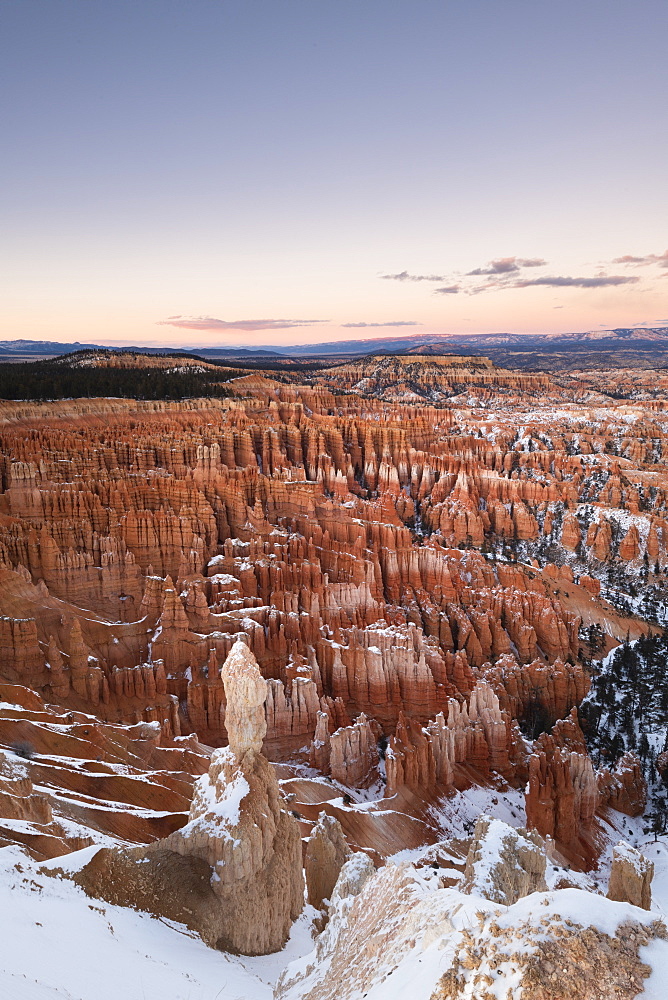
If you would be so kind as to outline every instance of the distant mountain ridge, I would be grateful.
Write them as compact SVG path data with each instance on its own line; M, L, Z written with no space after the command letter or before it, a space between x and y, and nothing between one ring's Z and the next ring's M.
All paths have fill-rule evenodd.
M101 350L150 354L181 353L196 354L203 358L269 359L338 356L360 356L385 352L397 353L444 354L455 351L480 354L480 349L524 353L533 352L553 354L560 351L600 351L607 352L623 350L654 351L668 351L668 326L647 328L620 328L563 333L521 334L506 332L491 334L458 334L442 335L430 333L282 346L260 345L252 348L217 346L213 347L143 346L113 346L79 342L35 341L21 339L0 341L0 358L21 358L52 356L86 350Z
M668 347L668 326L652 328L623 328L563 333L533 334L517 334L506 332L491 334L456 334L442 335L430 333L415 334L393 337L331 342L282 347L281 351L288 355L331 354L369 354L384 351L395 353L411 350L417 353L425 353L427 346L435 353L448 353L442 348L476 348L476 353L483 347L514 348L528 350L562 345L596 344L602 346L619 347L624 345L655 344L664 341Z
M70 343L51 341L35 341L18 339L14 340L0 341L0 357L7 356L20 357L68 354L84 351L112 351L122 353L161 354L190 354L194 352L211 357L281 357L281 353L269 348L250 349L246 348L199 348L167 346L156 347L152 346L121 346L74 342Z

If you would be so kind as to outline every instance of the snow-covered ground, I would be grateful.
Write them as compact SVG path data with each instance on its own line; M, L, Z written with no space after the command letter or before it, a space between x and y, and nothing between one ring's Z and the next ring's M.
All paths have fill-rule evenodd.
M74 882L47 874L50 868L82 866L98 848L91 848L42 865L30 860L17 846L0 849L0 999L5 1000L271 1000L274 983L284 966L313 948L309 929L313 913L309 907L296 924L287 947L277 955L255 958L231 956L208 948L197 936L181 925L89 898Z
M275 983L283 969L292 964L292 972L304 966L313 947L310 929L314 912L308 908L296 924L287 947L276 955L257 958L236 957L209 949L196 936L181 925L89 898L73 882L49 874L50 869L81 867L98 848L94 847L44 864L31 861L18 847L0 849L0 910L3 928L0 937L0 997L7 1000L271 1000ZM474 924L480 911L494 910L502 922L505 908L451 891L457 903L439 929L434 909L434 926L428 934L420 933L419 948L399 947L403 932L400 928L391 982L385 973L368 994L369 1000L395 1000L400 997L427 998L446 967L460 929ZM561 916L607 929L607 922L619 923L631 911L640 918L643 912L578 890L529 896L509 910L507 919L537 921L558 910ZM644 852L655 864L653 916L668 914L668 839L642 844ZM668 973L668 945L657 941L641 952L654 971L645 984L644 1000L666 1000L665 984ZM415 875L429 898L439 882L435 872L425 869ZM437 896L422 905L440 910ZM405 927L406 935L414 934L417 928Z
M313 953L294 962L283 975L279 990L280 1000L301 1000L311 989L327 1000L405 1000L429 1000L443 975L456 965L464 980L457 995L476 1000L481 982L485 982L485 996L499 1000L521 1000L523 972L532 954L541 964L544 944L558 942L573 924L614 936L628 920L650 926L658 915L575 888L531 894L508 907L454 888L440 889L438 873L425 869L417 871L401 866L387 865L363 888L365 905L352 911L335 898L333 918ZM665 1000L668 971L668 941L656 940L640 948L640 957L652 970L642 994L643 1000ZM555 969L563 1000L578 995L574 987L586 972L572 965ZM600 992L600 1000L612 1000L612 992ZM592 965L586 970L591 988ZM472 968L479 978L467 975ZM569 961L567 949L563 961Z
M237 957L212 950L184 926L87 897L75 883L57 876L57 868L78 869L99 849L94 847L43 864L30 860L18 846L0 848L0 999L5 1000L272 1000L275 982L289 964L293 973L313 961L311 929L314 911L308 907L296 924L287 947L275 955L256 958ZM496 913L499 920L537 921L555 913L585 924L592 923L602 929L631 915L644 920L643 911L603 900L601 896L575 889L530 896L507 911L478 897L461 895L456 889L436 892L442 872L423 867L415 874L426 909L434 918L428 930L399 921L397 942L388 939L387 945L394 953L392 970L386 969L367 995L368 1000L427 999L448 964L460 930L476 924L479 911ZM668 918L668 838L645 838L639 822L624 817L618 828L610 831L610 845L622 838L639 847L655 864L651 918ZM668 943L656 942L641 951L642 958L652 966L653 974L646 982L642 1000L665 1000L668 977ZM606 891L608 859L605 855L598 875L577 877L572 871L569 877L584 889L598 883L599 893ZM474 813L482 803L476 799L458 803L463 814ZM499 805L511 820L515 803L510 798ZM400 942L417 935L417 945L412 948ZM451 900L446 919L439 900Z
M430 810L443 833L443 838L456 837L465 838L471 836L477 818L483 813L488 814L514 827L524 826L526 822L524 790L508 788L506 791L478 786L473 786L468 789L458 792L453 796L442 800Z

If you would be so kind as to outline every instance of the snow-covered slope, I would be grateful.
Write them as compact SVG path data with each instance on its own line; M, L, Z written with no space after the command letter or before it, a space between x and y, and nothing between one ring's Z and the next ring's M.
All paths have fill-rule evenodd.
M525 999L519 985L532 961L537 968L548 950L578 945L582 927L596 946L607 947L601 935L615 936L618 928L630 921L641 938L646 933L651 943L639 945L639 959L651 968L642 1000L664 1000L668 969L668 942L655 937L650 925L668 912L668 841L662 839L641 848L656 866L652 912L647 912L576 887L534 893L507 907L453 888L441 888L442 869L390 863L367 879L356 898L334 898L331 922L315 943L310 934L315 911L307 907L283 952L260 958L237 957L209 949L183 926L87 897L76 884L58 875L58 869L78 870L99 848L94 847L42 864L29 859L17 846L0 849L0 997L15 1000L271 1000L277 979L279 1000L369 1000L429 1000L443 985L443 976L453 970L447 989L459 978L463 992L445 993L440 996L475 997L479 977L489 977L490 997ZM620 962L634 960L625 932L620 935Z
M277 1000L399 1000L409 996L413 1000L530 1000L539 997L570 999L574 974L579 978L578 997L601 1000L636 997L637 991L630 986L632 978L641 983L643 962L652 970L645 982L644 1000L665 1000L665 983L668 972L668 942L654 936L656 915L576 888L534 893L507 907L452 888L440 889L438 874L428 869L417 871L407 864L386 866L368 881L351 906L335 899L328 940L285 970L277 989ZM528 982L539 982L544 977L558 992L541 993L525 989ZM616 983L627 989L616 992Z
M0 997L4 1000L217 1000L271 1000L275 980L284 965L312 947L308 926L314 911L308 909L294 926L292 938L282 953L261 958L241 958L210 949L183 926L89 898L74 882L47 873L61 867L75 868L84 864L98 848L89 848L40 866L16 846L0 849Z

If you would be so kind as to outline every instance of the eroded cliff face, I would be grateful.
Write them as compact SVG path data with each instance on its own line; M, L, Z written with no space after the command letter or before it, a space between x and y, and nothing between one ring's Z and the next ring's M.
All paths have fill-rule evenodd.
M157 722L122 725L104 723L91 714L57 709L24 686L0 684L0 819L0 847L17 842L36 860L54 858L96 844L148 844L171 833L187 821L195 780L209 768L210 749L200 744L194 735L175 739L164 736Z
M581 627L600 623L609 645L645 627L608 604L633 580L661 598L668 537L661 401L616 401L582 380L558 386L546 377L503 372L484 360L413 359L408 363L375 359L373 377L358 364L322 371L313 387L257 375L230 382L235 398L177 403L97 400L0 404L0 678L33 691L65 712L94 714L105 725L157 724L164 742L193 734L209 746L224 747L243 722L227 715L227 693L219 668L240 637L257 660L267 696L253 711L264 717L266 754L309 764L339 788L377 789L380 796L427 801L479 781L532 790L526 808L536 829L571 844L605 806L635 812L643 795L630 762L592 777L584 749L566 751L544 737L585 697L589 685ZM417 397L403 394L402 379L419 383ZM406 402L388 402L388 386Z
M373 355L330 368L318 380L329 387L377 397L389 403L440 402L469 387L485 390L492 388L504 390L538 390L549 386L549 377L522 374L498 367L488 358L483 356L463 356L454 354Z

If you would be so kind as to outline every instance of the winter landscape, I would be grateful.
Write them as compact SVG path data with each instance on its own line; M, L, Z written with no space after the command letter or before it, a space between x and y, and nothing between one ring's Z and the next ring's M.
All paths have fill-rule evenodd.
M665 1000L668 996L668 281L666 215L668 6L658 0L541 4L520 0L337 0L157 0L101 2L10 0L0 6L2 86L0 366L0 1000Z
M95 398L0 403L2 480L0 624L1 858L8 925L1 982L9 997L122 996L326 998L369 997L566 997L564 968L578 968L584 997L661 997L667 963L668 851L665 778L668 773L668 688L665 683L668 547L665 397L660 373L622 369L545 374L501 369L485 358L429 353L364 357L310 372L249 370L217 382L222 395L172 401ZM56 370L106 368L116 359L92 351L60 357ZM163 371L161 358L118 355L142 371Z

